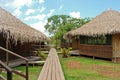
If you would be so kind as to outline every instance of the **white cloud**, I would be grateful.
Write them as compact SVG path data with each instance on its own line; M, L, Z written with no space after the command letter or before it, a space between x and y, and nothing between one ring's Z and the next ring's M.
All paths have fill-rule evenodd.
M7 3L6 6L9 6L13 8L18 8L19 7L20 8L26 5L26 6L30 6L31 5L33 1L31 0L23 0L25 1L18 0L14 0L12 1Z
M59 8L60 11L63 7L63 6L62 4Z
M33 9L28 9L25 14L25 15L29 15L35 12L35 10Z
M71 17L76 18L80 18L80 12L71 12L70 15Z
M21 13L20 8L19 8L15 9L15 11L13 13L13 15L19 17L20 16L22 12Z
M25 21L34 20L32 19L37 20L44 20L46 16L45 14L39 14L35 16L29 16L24 19Z
M39 0L40 3L44 3L46 1L44 0Z
M48 17L52 15L55 11L55 9L51 9L49 13L47 15Z
M29 25L34 28L35 29L36 29L44 33L45 33L45 30L44 26L46 23L46 21L39 21L39 22L32 24Z
M41 7L39 10L41 14L43 11L45 11L46 8L45 7Z

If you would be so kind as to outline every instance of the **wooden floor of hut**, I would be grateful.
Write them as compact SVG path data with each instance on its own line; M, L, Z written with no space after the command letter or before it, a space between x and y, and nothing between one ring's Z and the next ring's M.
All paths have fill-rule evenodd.
M9 66L11 67L15 67L20 65L25 64L25 61L21 59L15 59L17 60L13 60L9 61ZM34 56L29 56L31 57L26 57L30 63L32 60L32 62L35 61L40 60L40 57Z
M79 55L79 50L73 50L69 52L70 55L74 55L79 56L80 54Z

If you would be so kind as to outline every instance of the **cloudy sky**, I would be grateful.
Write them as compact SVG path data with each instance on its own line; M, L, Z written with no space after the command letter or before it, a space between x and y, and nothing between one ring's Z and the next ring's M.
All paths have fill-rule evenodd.
M114 10L120 11L120 0L0 0L0 7L1 7L8 11L15 16L25 23L36 29L41 31L45 33L44 25L46 24L47 20L47 18L51 17L52 15L59 14L63 14L70 15L72 17L79 18L90 17L94 17L101 13L102 12L109 9L110 8Z

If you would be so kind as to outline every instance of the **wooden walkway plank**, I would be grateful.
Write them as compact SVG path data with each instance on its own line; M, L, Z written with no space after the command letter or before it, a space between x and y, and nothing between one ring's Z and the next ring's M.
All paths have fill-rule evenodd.
M48 66L49 66L49 63L47 59L46 62L45 62L44 67L42 68L41 74L39 76L38 80L44 80L44 79L47 80L45 79L46 77L42 75L47 75L47 72L46 71L49 70ZM47 66L48 65L48 66Z
M57 54L56 49L52 48L49 52L48 56L44 65L40 74L38 78L38 80L65 80L62 70L58 55Z
M56 80L56 65L55 67L56 63L55 62L57 61L52 61L52 80ZM52 59L54 60L55 56L54 55Z

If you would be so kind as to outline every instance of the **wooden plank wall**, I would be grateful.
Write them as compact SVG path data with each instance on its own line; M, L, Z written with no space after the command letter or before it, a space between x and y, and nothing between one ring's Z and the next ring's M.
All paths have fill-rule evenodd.
M97 57L104 58L112 59L112 46L110 45L89 45L85 44L81 44L79 45L80 55L82 55L80 54L84 55Z
M79 40L73 38L72 41L72 49L74 50L78 50L79 48Z
M120 34L115 34L112 36L112 40L113 50L113 61L116 62L120 62Z
M13 44L12 51L18 54L19 55L24 56L22 57L27 57L31 55L30 53L32 52L30 52L31 48L31 44L29 43L23 43L25 44L20 45L22 44L17 44L15 47ZM11 54L10 59L15 59L14 56L13 57Z
M6 60L6 56L5 51L1 50L0 51L0 60L5 61ZM4 41L6 41L2 36L0 33L0 46L4 47L5 49L6 45L5 46L6 42Z
M113 35L112 41L113 49L113 57L120 57L120 34L115 34L117 35Z

